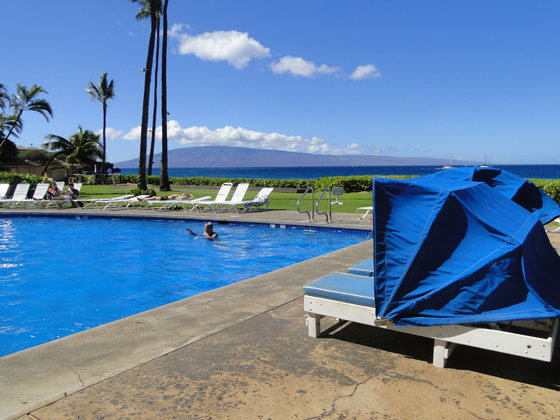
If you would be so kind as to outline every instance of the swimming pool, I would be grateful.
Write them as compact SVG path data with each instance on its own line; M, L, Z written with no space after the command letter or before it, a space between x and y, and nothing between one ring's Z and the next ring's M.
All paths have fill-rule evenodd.
M202 233L203 222L193 221L93 218L7 217L0 219L0 356L5 355L232 283L278 269L365 240L368 232L306 229L263 225L229 224L214 224L221 239L214 241L196 240L185 232L187 227Z

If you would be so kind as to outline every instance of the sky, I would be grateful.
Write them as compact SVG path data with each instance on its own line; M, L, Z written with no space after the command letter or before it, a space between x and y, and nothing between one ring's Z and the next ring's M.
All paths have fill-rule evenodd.
M343 0L240 0L209 0L201 1L169 0L168 89L168 127L169 149L207 145L222 145L327 154L352 154L429 157L503 164L560 164L560 2L556 0L517 1L513 0ZM144 78L150 21L134 19L139 5L126 0L20 0L2 3L0 81L14 94L17 83L44 87L55 116L48 122L38 114L23 113L24 127L17 145L40 147L48 133L69 137L79 126L100 133L102 126L102 106L85 93L90 80L96 84L104 71L115 83L115 98L108 102L107 160L117 162L138 157ZM156 134L162 132L159 111ZM155 152L162 150L158 139Z

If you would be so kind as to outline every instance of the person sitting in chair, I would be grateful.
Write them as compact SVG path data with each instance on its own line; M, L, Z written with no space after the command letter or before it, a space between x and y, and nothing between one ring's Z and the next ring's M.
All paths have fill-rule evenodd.
M52 182L50 187L48 188L47 193L47 199L50 200L59 200L63 199L62 195L62 191L58 188L58 186L56 182Z
M78 190L74 187L74 183L69 183L68 188L66 192L66 196L69 197L71 198L69 199L77 199L79 196L79 190Z

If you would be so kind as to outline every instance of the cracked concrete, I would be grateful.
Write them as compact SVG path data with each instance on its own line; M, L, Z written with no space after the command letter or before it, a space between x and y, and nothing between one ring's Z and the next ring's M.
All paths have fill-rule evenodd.
M301 298L288 303L184 347L174 352L99 383L30 413L40 419L211 419L508 419L559 419L558 381L560 370L558 356L551 364L465 347L457 348L446 369L439 369L431 365L431 342L422 338L349 323L335 323L318 339L306 336Z

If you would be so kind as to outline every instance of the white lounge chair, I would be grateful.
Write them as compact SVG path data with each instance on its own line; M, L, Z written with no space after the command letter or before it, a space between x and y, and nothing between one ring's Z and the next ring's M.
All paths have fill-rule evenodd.
M151 209L164 210L168 210L173 209L179 207L183 208L185 211L196 205L198 202L209 200L212 196L205 196L194 199L170 200L143 200L147 205L147 207Z
M245 201L237 204L239 205L243 205L242 211L248 211L252 208L256 208L258 207L265 206L265 210L267 210L270 204L269 197L272 192L274 188L270 187L266 187L261 189L257 195L251 200ZM236 204L235 208L237 212L239 212Z
M198 211L202 210L205 207L210 207L225 203L228 195L233 185L232 183L223 183L214 200L201 200L192 207L191 211L196 209Z
M128 194L120 196L116 197L108 198L84 199L78 198L76 201L80 202L84 204L84 208L86 207L95 206L99 204L107 205L108 202L117 201L121 201L130 199L134 197L134 195L132 194Z
M56 181L57 187L61 191L63 195L54 199L48 200L45 208L49 208L55 206L59 207L57 208L69 207L73 205L73 201L71 197L66 195L64 189L65 185L65 181Z
M218 203L210 207L215 213L217 209L222 208L228 210L232 209L236 209L236 206L245 203L244 198L247 191L249 187L249 183L240 183L236 188L233 194L231 199L222 203Z
M27 207L33 207L47 201L44 199L50 184L46 183L38 183L35 188L34 192L31 198L23 200L15 204L16 207L21 204L23 205L27 205Z
M367 207L361 207L357 208L356 212L357 216L361 219L363 219L368 215L370 211L373 211L373 206L369 206ZM365 212L363 215L359 213L363 211Z
M18 203L27 199L27 195L31 184L25 183L21 183L16 186L15 190L11 199L6 199L0 200L0 204L5 205L8 207L15 207Z
M491 324L487 327L476 325L447 325L411 327L395 327L391 321L377 318L375 305L373 277L339 273L333 273L304 286L304 310L308 316L306 321L309 336L317 338L320 334L320 320L326 316L376 327L383 328L434 339L433 364L437 367L443 368L452 352L457 344L465 345L543 361L551 361L559 326L559 319L547 320L518 321L505 324ZM513 332L512 327L523 328L523 332Z
M10 184L0 184L0 200L1 200L5 199L10 186Z

